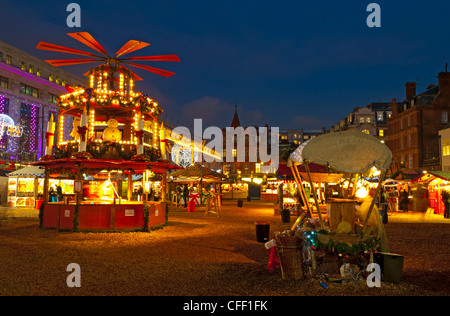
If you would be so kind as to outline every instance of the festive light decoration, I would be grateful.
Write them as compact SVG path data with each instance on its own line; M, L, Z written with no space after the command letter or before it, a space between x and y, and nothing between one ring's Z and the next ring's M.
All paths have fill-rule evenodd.
M143 42L131 40L115 53L115 57L110 57L99 43L87 32L76 32L69 35L99 53L98 55L40 41L36 48L40 49L89 56L89 59L72 59L46 60L53 66L73 65L96 62L102 63L85 74L89 77L89 88L74 87L66 86L67 94L61 96L58 100L60 111L58 149L58 156L64 156L73 151L78 142L78 152L90 151L95 157L99 157L112 149L118 154L125 151L130 152L134 151L137 159L147 160L149 155L153 160L159 159L160 151L160 126L158 122L158 116L162 113L162 109L153 99L142 93L134 91L135 81L142 79L124 65L135 67L167 77L175 73L134 63L134 61L167 61L176 62L180 61L177 55L144 56L140 57L122 57L125 55L150 45ZM122 128L121 134L126 138L114 140L114 146L103 142L108 139L99 138L101 133L96 132L96 126L103 126L109 119L115 119ZM73 140L63 141L64 114L75 117L72 133ZM150 126L150 132L153 136L150 144L145 144L144 131L148 131L146 125ZM82 122L85 115L89 116L87 122L80 124L80 117Z
M188 167L192 164L198 161L198 151L197 151L193 149L182 147L177 145L172 148L171 154L173 162L184 168Z
M5 114L0 114L0 139L1 141L3 134L4 136L5 131L8 136L17 137L21 137L23 132L23 130L21 126L16 126L13 119L7 115Z

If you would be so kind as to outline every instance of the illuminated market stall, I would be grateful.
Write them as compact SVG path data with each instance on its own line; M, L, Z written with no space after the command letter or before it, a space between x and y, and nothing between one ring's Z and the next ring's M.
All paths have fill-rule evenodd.
M176 55L153 56L118 58L150 44L131 40L124 45L112 59L91 35L85 32L67 34L104 55L100 56L43 42L38 43L38 48L48 50L90 56L90 59L77 59L47 60L51 64L57 66L70 65L89 62L103 62L87 73L90 88L72 87L67 86L68 94L61 96L59 100L59 122L48 121L46 137L47 142L46 155L33 165L46 168L43 183L43 199L40 213L41 227L71 230L147 230L166 223L166 171L178 168L165 159L165 143L160 134L161 123L157 119L162 110L158 104L148 96L134 90L134 82L141 79L122 64L126 64L153 72L168 77L174 73L133 63L132 60L179 61ZM49 193L52 182L57 179L62 183L73 183L73 193L56 202L50 200ZM73 121L73 129L68 140L64 133L64 122L69 119ZM151 194L159 188L159 199L155 199Z
M35 207L35 202L39 196L43 194L43 188L44 168L37 166L29 166L12 172L8 174L8 197L7 206L20 206Z
M213 193L220 194L221 192L221 184L226 175L221 174L198 164L194 164L184 169L176 171L172 173L168 176L168 180L171 184L172 188L172 194L175 194L177 186L182 186L187 185L190 189L190 195L187 201L194 200L198 204L203 204L206 202L206 198ZM181 200L183 200L183 190L181 190Z
M434 214L445 215L446 207L448 207L449 200L450 196L450 172L446 171L429 171L418 178L416 178L412 181L413 183L422 184L426 185L428 189L427 193L428 205L429 208L433 209ZM448 219L448 213L447 216Z

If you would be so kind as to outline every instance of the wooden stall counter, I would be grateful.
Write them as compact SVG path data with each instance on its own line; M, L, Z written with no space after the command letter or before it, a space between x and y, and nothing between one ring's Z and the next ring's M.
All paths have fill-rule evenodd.
M81 205L57 203L44 203L42 212L42 227L64 230L94 230L98 231L125 230L142 230L146 224L148 230L165 224L167 220L166 207L166 202L149 202L145 205L141 203L103 204L95 203L84 201Z

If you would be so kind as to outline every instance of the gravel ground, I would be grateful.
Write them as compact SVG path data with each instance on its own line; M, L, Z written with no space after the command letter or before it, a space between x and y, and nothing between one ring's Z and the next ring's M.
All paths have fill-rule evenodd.
M0 209L0 296L7 296L59 296L72 295L95 296L267 296L328 295L377 295L400 296L416 295L421 296L450 294L450 265L449 260L450 220L438 216L406 213L390 214L389 222L385 227L390 244L391 252L405 256L401 284L392 284L383 282L380 288L369 288L363 280L359 283L329 283L326 289L320 286L320 281L315 279L301 280L282 280L280 267L272 271L267 269L269 254L263 244L256 241L255 221L271 221L271 233L289 228L291 224L282 224L280 215L275 214L273 204L258 201L244 202L244 207L238 208L235 201L225 201L221 215L205 217L202 207L192 214L181 208L170 208L169 221L165 228L147 233L72 233L38 229L37 211L31 210L12 210ZM81 287L69 288L65 281L70 273L65 270L70 263L78 263L81 268Z

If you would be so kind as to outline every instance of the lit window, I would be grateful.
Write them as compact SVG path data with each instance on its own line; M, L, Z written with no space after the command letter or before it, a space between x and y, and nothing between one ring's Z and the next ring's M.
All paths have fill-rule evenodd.
M256 163L255 166L255 171L256 173L260 173L261 171L261 165L258 163Z
M12 63L12 56L8 55L6 57L6 64L7 64L11 65Z
M364 123L365 121L364 117L361 117L360 119L360 123Z
M4 77L0 77L0 87L7 88L8 88L8 79Z
M39 77L41 77L42 73L41 69L39 68L37 68L36 76L37 75Z
M370 134L370 131L367 129L362 130L363 133Z
M21 65L21 70L22 70L26 71L27 69L26 63L24 62L22 62Z
M58 96L51 94L49 94L49 97L48 102L55 104L57 104Z
M33 87L23 84L21 84L21 90L20 92L27 95L37 98L39 97L39 90Z
M450 156L450 139L445 139L447 140L443 140L443 146L442 150L443 156Z
M384 130L380 129L379 132L379 136L382 137L384 136Z
M237 150L236 149L232 149L232 151L233 157L237 157Z
M446 112L441 112L441 123L448 123L448 113Z

